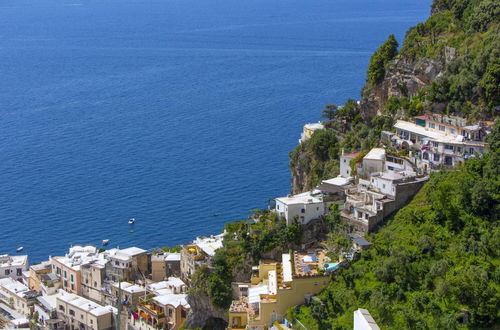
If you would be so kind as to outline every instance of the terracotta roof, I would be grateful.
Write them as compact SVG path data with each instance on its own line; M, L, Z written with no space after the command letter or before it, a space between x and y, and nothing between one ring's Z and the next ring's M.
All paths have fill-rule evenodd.
M354 158L359 155L360 152L355 152L351 153L346 153L341 156L343 157L347 157Z
M421 115L413 117L416 119L419 119L426 120L430 118L430 115Z

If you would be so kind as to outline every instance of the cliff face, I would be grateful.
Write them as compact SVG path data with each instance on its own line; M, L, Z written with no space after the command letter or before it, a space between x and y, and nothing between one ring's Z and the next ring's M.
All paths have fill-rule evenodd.
M404 56L399 56L387 67L385 76L382 82L372 87L365 88L360 105L361 111L364 119L369 121L377 115L381 115L389 98L394 97L400 98L415 94L423 88L429 87L434 80L444 74L443 70L445 62L444 58L427 59L429 58L413 59ZM454 53L453 48L450 48L450 53Z
M191 306L191 310L188 316L185 324L187 328L201 328L206 326L209 324L218 323L223 324L228 322L228 317L226 311L220 308L215 307L212 303L209 297L206 293L201 291L197 291L189 294L188 298L188 302ZM223 325L221 328L225 328Z

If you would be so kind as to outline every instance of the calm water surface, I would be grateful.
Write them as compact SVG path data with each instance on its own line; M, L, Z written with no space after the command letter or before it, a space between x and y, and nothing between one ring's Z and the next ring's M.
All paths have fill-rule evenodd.
M197 235L219 233L224 222L246 217L250 209L266 207L268 198L286 194L290 188L288 153L296 144L304 123L318 120L323 104L342 103L348 97L358 98L371 52L392 32L401 41L407 28L427 18L430 0L313 0L149 0L0 0L0 253L15 253L15 247L23 246L33 261L64 253L70 244L85 243L99 244L102 239L111 239L110 246L126 247L134 245L146 248L183 243ZM136 217L135 233L129 233L129 217Z

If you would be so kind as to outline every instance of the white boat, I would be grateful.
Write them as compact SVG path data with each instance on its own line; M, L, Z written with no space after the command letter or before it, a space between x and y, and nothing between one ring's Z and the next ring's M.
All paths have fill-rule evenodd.
M128 224L134 224L135 222L135 218L131 218L128 220Z
M22 247L19 247L15 250L18 252L20 252L25 248L21 246Z
M102 246L106 246L109 242L109 239L106 239L102 240Z

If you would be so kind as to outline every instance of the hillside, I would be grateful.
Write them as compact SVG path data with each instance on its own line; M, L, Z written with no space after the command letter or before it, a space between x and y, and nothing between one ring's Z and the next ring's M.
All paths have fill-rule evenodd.
M500 174L499 168L500 150L500 120L497 120L489 141L492 145L491 152L481 159L473 159L454 171L435 173L410 204L402 209L378 232L369 236L368 240L373 242L373 248L362 253L361 259L348 268L336 273L332 282L319 296L320 302L289 311L289 319L298 319L309 329L352 329L353 311L359 308L367 308L382 329L432 329L487 328L500 325L500 230L499 226Z
M328 105L323 112L329 132L300 145L290 153L290 165L292 177L292 189L294 193L311 189L323 179L334 176L339 172L336 163L338 154L343 149L347 151L366 150L377 144L380 131L390 129L394 120L431 112L458 115L471 119L491 120L498 116L500 109L500 2L492 0L435 0L432 6L430 19L409 29L400 48L396 39L391 35L372 56L368 65L366 83L362 91L359 104L353 100L347 100L344 107L337 109L335 105Z

